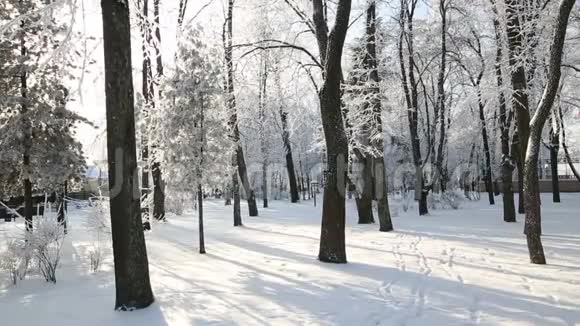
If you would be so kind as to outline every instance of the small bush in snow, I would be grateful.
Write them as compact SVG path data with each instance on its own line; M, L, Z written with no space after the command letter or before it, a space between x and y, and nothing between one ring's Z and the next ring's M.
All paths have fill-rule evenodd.
M103 255L102 251L100 247L95 247L89 251L90 265L90 270L93 272L97 272L100 268L102 261Z
M13 284L16 285L18 280L24 278L26 274L28 267L29 255L26 251L25 245L24 241L10 240L6 242L5 249L0 255L0 269L8 273Z
M90 272L96 272L100 269L104 256L103 247L106 242L106 239L110 239L110 230L109 207L108 202L105 197L98 200L93 201L92 211L91 212L90 217L87 221L87 228L92 237L92 246L88 253L89 254L90 268Z
M440 209L451 209L456 210L460 208L464 200L463 196L460 192L456 191L448 191L444 193L434 193L428 196L428 200L427 201L429 209L435 210Z
M456 210L460 208L464 200L463 194L459 191L450 191L443 193L441 196L442 201L449 207L452 209Z
M40 271L46 281L56 283L56 271L60 262L60 255L65 235L63 226L58 221L56 217L43 217L35 220L34 231L29 237L29 245L38 261Z

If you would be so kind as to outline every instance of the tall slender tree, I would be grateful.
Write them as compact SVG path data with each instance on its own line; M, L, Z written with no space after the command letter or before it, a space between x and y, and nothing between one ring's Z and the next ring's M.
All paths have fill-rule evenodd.
M239 182L241 181L243 187L246 195L248 204L249 216L258 216L258 210L254 191L250 186L244 154L241 142L238 120L238 116L234 90L233 44L233 20L234 0L228 0L228 6L224 34L225 59L226 69L226 92L228 96L227 104L231 112L229 124L231 129L231 135L232 139L237 145L236 153L234 154L233 165L236 171L232 171L232 183L234 202L234 226L242 226L241 216L239 212Z
M159 160L155 158L153 158L151 166L151 171L153 183L153 216L156 220L161 221L165 220L165 192L164 188L165 186ZM160 82L164 75L164 69L161 48L160 14L160 4L161 0L154 0L154 13L155 35L155 41L153 42L156 55L156 72L157 74L155 78L156 84L159 86ZM158 87L159 93L159 99L162 96L160 87ZM155 144L150 144L154 147L158 146Z

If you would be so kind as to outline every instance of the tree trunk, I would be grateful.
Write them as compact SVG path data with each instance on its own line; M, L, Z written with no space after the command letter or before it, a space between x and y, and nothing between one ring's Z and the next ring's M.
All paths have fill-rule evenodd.
M558 164L558 156L560 139L559 132L554 129L553 123L550 130L550 143L549 147L550 156L551 178L552 185L553 203L560 203L560 191L559 187Z
M119 310L130 310L144 308L150 305L154 300L150 284L147 253L140 215L140 204L137 186L137 170L132 68L131 59L131 41L129 11L128 3L112 0L102 0L102 9L105 63L105 78L108 160L111 225L113 245L116 291L116 301L115 308Z
M152 161L151 171L153 182L153 217L158 221L165 221L165 205L164 182L161 170L160 162L156 161ZM154 42L154 46L156 54L157 69L156 84L159 85L164 74L164 70L162 56L160 49L161 45L160 18L160 0L154 0L154 11L155 33L156 42ZM161 91L159 86L158 88L160 98L161 96ZM153 144L154 148L157 145Z
M232 205L231 198L232 196L231 185L228 184L225 188L224 192L225 206L227 206Z
M228 96L227 102L230 113L229 125L232 131L231 137L236 146L235 159L233 163L239 175L247 197L249 213L249 216L258 216L258 211L254 192L251 188L249 183L243 151L240 141L240 135L238 122L236 102L234 92L233 52L233 10L234 0L228 0L228 9L226 21L227 25L227 31L224 36L225 56L225 60L227 72L226 85L226 92ZM236 209L236 200L239 200L239 185L238 178L236 175L233 180L234 194L234 225L237 225L235 221L238 218L241 226L241 217L237 218L235 215ZM227 35L227 43L225 42Z
M232 178L232 196L234 200L233 209L234 226L242 226L243 224L241 216L240 202L239 183L237 172L238 171L233 171Z
M563 148L566 160L571 170L578 181L580 182L580 174L576 169L571 158L567 145L566 140L566 131L564 123L564 119L561 104L558 108L558 114L562 136L562 148Z
M525 153L529 137L529 126L530 122L529 101L527 81L524 62L521 62L523 43L523 32L521 28L520 20L521 0L506 0L507 27L506 31L507 33L509 60L509 64L511 73L512 97L512 105L516 113L517 125L519 154L518 161L518 180L520 188L520 194L519 198L520 204L518 209L520 213L524 212L525 208L523 204L523 180Z
M66 210L65 206L66 202L66 196L64 190L61 192L56 193L57 201L57 221L63 228L65 234L67 233L66 214ZM63 185L63 188L67 187Z
M362 164L362 187L361 191L357 195L355 199L357 208L358 216L358 224L370 224L374 223L373 210L373 184L372 180L373 176L372 161L372 157L365 157L361 154L357 155L357 156Z
M282 126L282 136L285 152L286 153L285 157L289 180L290 190L290 198L292 203L295 203L299 201L299 195L293 159L292 146L291 148L290 135L288 129L288 119L287 117L288 113L280 106L280 114Z
M513 136L511 149L512 155L515 159L518 176L518 214L525 214L524 202L523 187L523 163L522 159L518 133L516 129Z
M440 180L440 184L441 192L446 192L447 174L443 165L446 137L446 105L445 82L447 51L446 43L447 29L447 7L446 0L440 0L439 7L439 11L441 18L441 52L440 65L437 82L437 109L439 116L440 131L437 151L436 164L437 170Z
M143 56L142 67L142 93L144 100L141 115L141 119L145 122L142 129L141 150L142 171L141 172L141 207L142 221L144 230L151 230L150 215L148 201L150 195L149 174L149 148L148 127L149 109L152 104L153 98L152 87L153 89L152 77L151 60L148 52L148 48L151 43L151 31L148 19L148 6L149 0L143 0L142 5L141 29L142 33L142 52Z
M205 248L204 231L203 210L203 189L201 183L199 183L198 186L197 196L198 198L198 206L199 238L199 252L200 254L204 254L206 253Z
M24 213L26 232L33 232L33 210L32 187L32 183L30 178L31 172L30 152L32 145L31 125L29 119L25 117L25 115L28 110L26 101L28 90L27 82L28 80L28 72L23 69L20 73L20 90L22 98L21 115L24 117L22 125L24 138L23 143L23 184L24 206ZM24 20L21 23L22 32L20 39L20 54L23 61L27 55L27 49L25 41Z
M486 190L488 194L490 206L495 204L493 188L492 183L493 182L492 175L491 158L490 149L487 131L484 109L484 104L482 103L481 94L478 87L478 99L479 115L481 123L481 132L483 144L485 159L485 182Z
M418 113L419 106L417 84L414 70L415 66L414 55L413 16L414 10L416 3L412 3L412 10L408 10L406 1L400 7L400 17L401 31L398 42L398 53L401 72L401 79L407 107L407 113L413 158L413 162L415 166L415 198L419 203L419 215L424 215L428 214L427 197L429 191L425 189L423 174L423 164L419 134ZM403 44L407 44L407 52L408 68L405 64L405 60Z
M369 80L375 84L372 90L375 94L372 103L373 122L372 126L377 132L379 136L376 140L371 142L376 151L379 153L377 157L372 159L371 167L374 167L374 194L377 201L377 210L379 222L379 231L384 232L392 231L393 227L388 200L388 184L384 161L384 141L382 113L382 106L379 98L380 88L378 85L381 81L378 72L376 44L376 2L372 1L367 9L367 19L366 34L367 38L366 47L367 56L365 56L364 64L369 71Z
M528 144L525 158L524 175L525 211L526 216L524 233L526 234L531 262L535 264L546 264L541 238L541 210L540 203L539 182L537 173L538 169L538 159L543 128L552 108L557 93L561 75L561 68L562 56L569 16L575 1L576 0L562 0L559 7L557 20L556 21L549 53L548 79L544 89L543 94L530 126L530 140Z
M319 254L318 259L323 262L340 263L346 263L345 236L345 203L348 144L342 116L341 93L341 87L342 73L341 62L344 43L348 28L351 5L351 0L339 0L335 17L335 25L329 36L324 13L324 7L321 0L313 0L313 21L315 25L319 51L324 66L323 79L323 85L319 95L321 115L327 150L327 165L328 177L325 186L323 203L321 232Z
M514 167L512 158L510 152L510 127L512 119L508 117L505 95L503 89L504 85L501 64L503 57L501 31L501 27L498 16L497 8L494 2L492 2L494 14L496 15L493 20L496 45L495 67L496 81L499 92L499 99L501 151L502 155L501 164L502 195L503 203L503 218L505 222L516 222L516 217L513 190L513 182L512 178Z
M260 126L260 147L262 158L262 191L263 207L268 208L268 144L266 132L266 113L265 115L266 107L267 88L268 70L267 60L263 54L261 58L260 71L259 104Z

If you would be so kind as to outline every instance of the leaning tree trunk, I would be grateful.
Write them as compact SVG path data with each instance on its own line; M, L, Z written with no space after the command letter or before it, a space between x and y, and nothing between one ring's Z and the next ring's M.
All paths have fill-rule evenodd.
M140 206L136 178L137 167L131 51L131 41L129 8L128 3L114 0L102 0L103 31L105 62L105 74L107 137L111 227L113 246L116 292L116 301L115 308L119 310L132 310L148 307L154 300L150 282L148 261L144 235L141 223Z
M576 169L572 160L567 146L566 139L566 131L564 123L564 118L562 109L561 104L558 108L558 112L559 120L561 126L562 140L562 146L566 160L571 170L578 181L580 182L580 174Z
M299 195L294 165L293 158L292 148L290 140L290 134L288 130L288 113L280 106L280 114L282 126L282 136L284 148L286 153L285 157L288 174L290 189L290 194L291 202L295 203L299 201Z
M258 211L254 192L250 187L244 155L240 140L240 133L238 124L237 109L234 91L233 50L233 10L234 0L228 0L227 25L227 32L223 37L227 36L227 45L224 41L225 51L225 60L227 72L226 85L226 92L228 96L227 104L230 111L230 117L229 124L232 131L232 141L236 144L235 155L233 162L245 191L248 203L249 216L258 216ZM239 184L238 177L235 175L232 185L234 188L234 220L239 219L241 224L241 216L236 216L236 206L235 202L239 200ZM238 224L234 221L234 225Z
M300 199L299 189L297 179L297 175L293 159L293 152L290 137L290 133L288 125L288 113L285 109L283 103L280 104L279 112L281 123L283 147L285 152L285 158L288 177L290 190L290 199L292 203L297 203ZM278 65L275 65L275 81L278 94L278 98L280 102L283 97L280 81L280 74L278 69ZM301 190L304 191L304 179L303 175L300 179ZM301 160L300 161L300 171L302 175L302 170Z
M549 53L548 80L538 107L531 122L530 129L530 136L525 158L524 175L525 213L526 215L524 231L526 235L531 262L535 264L546 264L541 238L541 212L540 203L539 182L537 173L538 169L538 159L543 128L552 108L557 93L561 75L561 68L562 56L569 16L576 0L562 0L559 7L557 19L555 23L554 33Z
M321 232L319 254L318 259L323 262L340 263L346 263L345 234L345 207L346 179L348 151L348 144L342 116L341 89L342 72L341 61L345 38L348 29L351 4L351 0L339 0L335 17L335 25L329 36L326 24L322 0L313 0L313 17L320 54L324 61L323 85L319 95L321 115L327 150L327 169L329 174L324 189Z

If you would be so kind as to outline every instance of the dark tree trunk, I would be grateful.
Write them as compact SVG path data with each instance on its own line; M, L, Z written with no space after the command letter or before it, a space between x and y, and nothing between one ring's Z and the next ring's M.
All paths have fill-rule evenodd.
M261 59L264 62L260 64L260 76L259 99L260 130L260 148L262 156L262 191L263 207L268 208L268 142L266 132L266 103L267 91L268 69L267 59L262 56Z
M529 137L529 126L530 122L529 101L527 82L526 74L524 64L521 60L523 45L523 32L521 28L519 11L522 9L522 0L506 0L507 28L507 34L509 58L509 64L511 73L512 97L512 105L515 111L517 120L517 124L519 155L517 159L518 163L518 180L520 189L519 204L518 212L523 213L525 209L523 202L523 180L525 153Z
M154 300L150 284L147 253L141 220L139 194L137 187L137 170L133 86L132 74L130 21L128 3L114 0L101 0L102 9L105 64L105 76L108 160L111 224L114 260L116 291L116 299L115 308L119 310L130 310L144 308L150 305Z
M285 157L289 180L290 190L290 194L291 202L295 203L299 201L299 195L293 159L293 155L288 128L288 119L287 117L288 113L280 106L280 114L282 126L282 136L284 147L286 153Z
M232 196L231 185L228 184L225 188L224 191L225 206L233 205L232 204L231 198Z
M363 166L362 171L362 179L363 183L361 192L357 194L355 199L357 208L358 216L358 224L370 224L374 223L373 208L373 184L372 180L373 176L372 161L373 159L370 157L365 157L361 154L362 155L358 155L360 162Z
M551 126L549 135L550 137L550 144L547 146L549 150L550 154L550 158L551 178L552 185L553 203L560 203L560 191L559 187L558 164L558 156L560 139L559 130L559 123L555 122L558 127L554 128L554 121L550 120Z
M263 163L262 168L262 182L263 202L263 206L264 208L268 208L268 189L267 170L267 163Z
M446 0L441 0L439 4L439 11L441 18L441 52L440 65L437 83L437 106L436 111L438 111L440 128L439 133L439 137L436 160L436 165L438 174L440 181L441 192L445 192L447 181L447 174L443 163L444 161L444 156L446 137L446 105L445 82L447 51L446 43L447 31L447 7Z
M512 143L512 155L515 159L518 176L518 214L525 214L524 204L523 187L523 162L520 153L519 137L516 130L513 136Z
M562 136L562 146L566 160L571 170L578 181L580 182L580 174L576 169L571 158L567 145L566 140L566 135L564 122L564 118L561 105L559 105L558 110L558 114L559 120Z
M142 52L143 56L142 67L142 94L144 99L144 103L141 109L142 119L145 123L142 131L141 148L142 169L141 174L141 197L142 201L141 206L142 221L144 230L151 230L150 216L149 207L147 203L150 195L149 174L149 140L147 136L148 132L148 127L149 109L152 104L153 98L153 90L151 60L148 51L148 49L151 44L151 31L148 19L148 6L149 0L142 0L142 19L141 23L142 37Z
M348 143L343 121L341 98L341 87L342 73L341 62L344 43L348 28L351 5L351 0L339 0L335 17L335 25L329 36L324 13L324 7L321 0L313 0L313 17L320 54L324 66L323 79L323 85L319 95L321 115L327 150L327 162L328 177L325 186L322 214L322 221L319 254L318 259L323 262L340 263L346 263L345 236L345 207L346 179L348 151Z
M376 2L372 1L367 9L367 14L366 35L367 39L366 46L366 55L364 59L365 68L369 71L369 81L374 84L371 91L375 93L371 104L373 109L373 122L371 126L380 136L371 143L379 154L376 158L370 158L368 163L370 169L375 168L371 173L371 177L374 174L374 189L374 196L377 201L377 210L380 227L379 230L385 232L393 230L393 226L389 207L388 198L387 176L385 172L384 157L384 140L382 120L382 106L379 98L380 88L378 85L380 81L378 70L376 44ZM371 178L371 188L373 183Z
M198 206L199 238L199 252L200 254L204 254L206 253L205 248L204 231L203 210L203 189L201 183L198 186L197 196L198 198Z
M178 19L177 21L178 25L178 29L181 29L186 11L188 2L190 0L180 0L179 3Z
M238 178L237 171L233 171L232 178L232 196L234 200L233 206L233 210L234 226L242 226L243 224L241 216L240 199L239 186L239 182Z
M32 145L31 125L29 119L24 116L28 110L26 102L28 88L27 84L28 78L28 73L24 69L20 73L20 90L23 101L22 100L21 113L23 117L23 131L24 136L23 145L23 170L24 174L23 183L24 207L24 214L26 231L31 232L33 231L33 210L32 187L32 183L30 179L31 170L30 153ZM21 23L22 31L20 41L20 53L24 61L27 54L27 49L25 41L24 20Z
M516 218L513 188L513 182L512 178L514 166L510 151L510 142L511 116L508 117L505 95L503 89L504 85L501 64L503 59L502 42L502 33L496 5L493 1L492 3L495 16L493 20L496 44L495 71L497 84L499 92L500 129L501 147L502 156L501 163L502 196L503 200L503 218L505 222L516 222Z
M258 211L255 194L254 190L251 187L248 176L247 169L242 148L241 145L238 145L237 150L237 162L238 172L240 176L242 185L244 188L245 193L247 197L249 216L258 216ZM239 138L239 130L236 126L238 140Z
M33 231L33 207L32 188L32 184L27 177L24 181L24 215L25 219L26 231L31 232ZM25 168L28 165L24 164ZM26 163L26 157L24 161Z
M553 197L553 203L561 203L560 196L559 184L558 169L558 156L559 146L551 146L550 149L551 172L552 189Z
M165 206L164 181L162 175L160 163L158 161L154 161L151 166L151 170L153 182L153 217L158 221L165 221ZM158 85L164 74L164 70L162 56L160 49L161 45L160 18L160 0L154 0L154 11L155 33L156 42L155 40L154 45L156 54L157 70L156 82ZM161 97L161 91L159 91L160 95Z
M236 146L235 158L233 162L234 166L237 170L246 194L248 203L249 216L258 216L258 211L254 192L250 186L242 147L240 143L240 135L238 121L236 102L234 92L233 49L233 10L234 0L228 0L228 9L226 21L226 25L227 30L224 34L225 60L227 72L226 85L226 92L228 96L227 102L230 113L229 125L232 133L231 137ZM239 203L239 183L238 178L236 175L233 180L234 194L234 225L241 225L241 216L236 218L236 199ZM240 224L235 223L237 218Z
M63 185L63 192L60 192L56 194L57 198L58 198L57 203L57 222L63 227L65 235L67 233L66 214L66 185L67 184Z
M552 108L557 93L561 75L562 54L564 45L570 12L575 3L575 0L563 0L560 4L554 30L549 53L549 61L547 79L547 83L544 88L543 94L531 124L529 128L530 132L530 139L525 156L524 175L525 212L526 216L524 233L526 234L531 262L535 264L546 264L541 238L541 210L540 203L539 182L537 173L538 169L538 159L543 128Z
M429 191L425 189L425 185L423 175L423 164L419 132L419 123L418 112L419 108L417 84L415 74L413 23L413 17L417 2L413 0L409 10L407 1L402 1L400 11L400 23L401 31L398 42L398 53L401 72L401 79L407 107L407 113L413 158L413 162L415 166L415 198L419 203L419 215L424 215L428 214L427 198ZM407 53L408 67L406 67L404 53L404 44L407 44Z
M481 133L482 137L485 160L485 183L486 191L488 195L490 206L495 204L493 188L492 181L493 183L491 160L490 148L485 117L484 106L482 102L481 95L478 87L478 99L479 115L481 123Z

